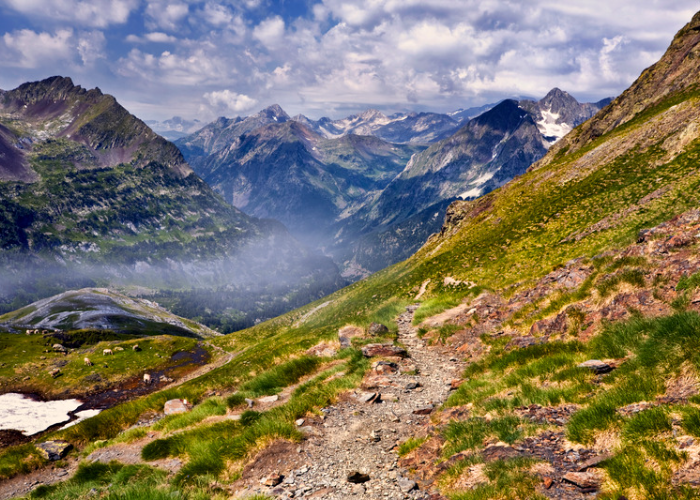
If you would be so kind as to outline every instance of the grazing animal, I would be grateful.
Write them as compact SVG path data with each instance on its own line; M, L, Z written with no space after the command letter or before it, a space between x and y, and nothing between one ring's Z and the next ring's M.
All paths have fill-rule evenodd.
M148 385L150 385L152 381L150 374L145 373L143 377L143 382Z
M85 357L84 360L84 364L87 366L93 366L93 364L89 358Z
M104 349L103 351L103 355L113 355L113 351L110 349Z

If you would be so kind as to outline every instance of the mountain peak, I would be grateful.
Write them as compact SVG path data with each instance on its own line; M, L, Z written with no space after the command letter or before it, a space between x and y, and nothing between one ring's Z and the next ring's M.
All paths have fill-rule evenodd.
M258 114L259 116L264 117L270 118L274 121L281 121L279 122L287 121L291 119L289 115L277 104L273 104L262 110Z

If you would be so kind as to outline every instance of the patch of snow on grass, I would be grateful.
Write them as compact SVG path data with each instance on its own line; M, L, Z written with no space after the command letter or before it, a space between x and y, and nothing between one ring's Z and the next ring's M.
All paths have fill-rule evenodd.
M13 393L8 393L0 396L0 430L11 429L20 431L26 435L32 435L42 431L53 425L70 420L68 413L73 411L84 403L76 399L59 400L45 402L33 400L21 394Z

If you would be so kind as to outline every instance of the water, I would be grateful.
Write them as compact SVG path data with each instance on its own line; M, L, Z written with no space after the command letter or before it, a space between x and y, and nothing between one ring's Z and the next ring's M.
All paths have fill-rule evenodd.
M70 421L72 417L73 412L84 403L80 400L72 399L49 401L39 401L22 394L8 393L0 396L0 430L17 430L28 436L42 431L54 425Z

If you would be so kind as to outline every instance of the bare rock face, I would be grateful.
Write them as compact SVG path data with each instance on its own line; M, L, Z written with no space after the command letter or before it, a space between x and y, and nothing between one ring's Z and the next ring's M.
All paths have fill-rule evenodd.
M364 356L369 358L374 357L397 357L404 358L408 356L408 354L406 350L400 347L389 344L368 344L361 349Z
M576 486L585 492L590 492L597 491L600 487L600 478L593 472L571 472L563 475L563 480Z
M52 461L55 461L63 458L72 447L72 445L66 441L60 440L56 440L52 441L47 441L42 443L38 443L36 446L41 454L45 458Z

